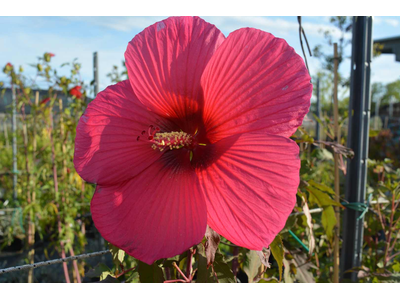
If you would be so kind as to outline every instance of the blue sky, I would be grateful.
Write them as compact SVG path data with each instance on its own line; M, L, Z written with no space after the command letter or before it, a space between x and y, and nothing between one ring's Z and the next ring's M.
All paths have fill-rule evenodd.
M36 70L27 64L36 62L36 57L41 55L45 52L51 52L56 55L53 59L53 66L58 67L63 63L77 58L82 64L81 75L87 85L93 79L92 55L95 50L99 53L100 90L105 89L111 83L106 74L111 71L113 65L120 65L128 42L138 33L148 26L165 18L163 17L0 17L0 27L8 29L0 31L0 63L1 69L8 61L17 66L22 65L28 76L34 76ZM205 20L215 25L227 36L234 30L244 27L252 27L264 30L284 39L302 56L298 35L298 25L296 16L286 17L203 17ZM400 79L400 63L395 61L394 55L383 55L373 60L372 69L372 82L379 81L385 83ZM332 29L327 16L323 17L310 16L301 18L311 47L324 42L320 29ZM377 39L396 36L400 36L400 17L374 17L373 39ZM308 58L311 73L315 74L321 66L316 58ZM349 60L341 66L341 72L350 72ZM0 82L5 80L4 74L0 74ZM350 45L347 50L350 56Z

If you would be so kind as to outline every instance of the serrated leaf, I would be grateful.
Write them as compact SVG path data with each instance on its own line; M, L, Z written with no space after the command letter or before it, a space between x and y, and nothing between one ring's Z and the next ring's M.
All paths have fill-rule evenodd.
M163 271L156 263L149 265L140 261L138 261L138 269L140 281L142 283L163 283L165 280L164 276Z
M336 224L336 218L334 210L332 206L328 206L330 207L326 207L322 212L321 217L322 226L324 227L327 237L331 242L334 236L334 228Z
M284 252L282 240L280 235L278 234L270 245L270 249L272 254L278 265L279 269L279 281L283 280L282 279L282 272L283 262Z
M253 282L255 277L259 274L261 265L262 265L259 255L257 251L251 250L250 251L246 253L246 257L244 262L243 271L247 274L249 283Z

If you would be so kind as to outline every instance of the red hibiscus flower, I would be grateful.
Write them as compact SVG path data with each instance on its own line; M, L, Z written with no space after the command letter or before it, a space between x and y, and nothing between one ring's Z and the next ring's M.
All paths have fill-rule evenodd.
M136 258L150 264L159 259L179 254L202 241L207 225L236 245L255 250L268 246L283 227L295 204L300 165L298 145L289 138L301 123L310 106L312 87L304 62L284 40L257 29L244 28L231 33L227 38L214 26L197 17L172 17L148 27L129 43L125 56L129 79L108 87L89 104L77 127L74 163L77 171L86 181L98 184L90 206L94 223L104 238Z
M50 101L50 97L48 97L44 99L39 103L41 104L45 104Z
M48 53L50 57L54 57L55 55L56 54L50 53Z
M82 95L81 91L79 90L81 90L81 86L76 86L72 88L69 92L69 93L71 96L75 96L76 98L81 99Z

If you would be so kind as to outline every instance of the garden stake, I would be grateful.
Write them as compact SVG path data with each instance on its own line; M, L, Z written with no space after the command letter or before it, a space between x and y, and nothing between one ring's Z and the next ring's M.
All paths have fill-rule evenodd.
M9 146L8 134L7 123L4 119L3 124L3 129L5 138L6 148L8 149L10 145Z
M372 17L366 16L354 16L353 22L351 72L350 91L350 99L348 119L348 130L347 147L354 151L354 157L348 160L347 167L345 200L349 202L354 203L365 203L366 195L367 162L368 156L369 134L369 120L371 100L370 85L371 64L372 56L372 28L373 22ZM355 282L358 280L356 271L351 273L346 271L361 265L363 238L363 220L358 220L360 212L353 210L345 210L343 218L343 238L340 269L342 278Z
M53 131L54 127L53 120L53 111L51 106L50 113L50 131L51 153L51 157L53 168L54 189L55 197L57 208L59 208L58 197L58 187L57 168L55 158L55 150L53 136ZM70 280L68 271L68 267L66 263L67 262L63 262L63 267L66 283L70 283ZM64 243L61 239L60 241L61 253L62 260L66 258L65 251ZM58 213L57 216L57 223L59 235L60 237L62 232L60 215Z
M36 134L37 109L39 105L39 94L38 90L35 94L35 108L32 110L31 108L31 113L33 116L33 127L32 146L33 144L32 153L32 161L33 165L32 180L32 189L31 200L34 204L36 197L36 193L35 189L36 185L36 174L35 170L36 154L37 147ZM29 247L28 260L30 264L34 264L34 259L35 251L34 247L35 239L35 224L33 220L28 219L28 245ZM33 282L33 276L34 270L30 268L28 275L28 283ZM28 167L26 172L29 172ZM29 185L29 179L28 182Z
M63 105L61 97L59 100L59 104L60 120L59 119L60 127L60 140L62 141L62 145L63 163L63 174L62 179L65 183L66 182L67 178L67 167L66 156L67 158L66 151L66 138L64 135L63 113ZM75 278L76 276L77 283L81 283L81 277L79 273L79 270L78 265L76 260L72 262L75 273ZM66 194L63 190L62 201L64 203L66 198ZM70 251L71 256L75 256L73 248L71 246Z
M334 43L334 90L333 94L334 102L334 128L335 142L340 144L340 134L338 122L338 100L337 96L338 82L338 62L339 58L337 50L337 43ZM340 208L336 205L335 210L336 223L334 231L334 252L333 265L334 269L333 280L334 284L339 282L339 266L340 262L339 251L340 220ZM340 203L340 190L339 163L339 154L334 151L334 178L335 198L336 202Z
M28 145L27 121L24 107L24 105L21 110L22 112L21 116L21 120L23 131L23 137L25 160L25 167L27 175L26 197L27 199L28 205L32 203L31 195L30 178L31 171L29 166ZM28 260L30 264L34 263L34 240L35 242L33 222L34 218L34 214L30 212L27 218L27 225L28 225L26 238L27 242L26 246L29 251L28 254ZM28 278L27 283L33 283L33 268L28 273Z
M17 174L18 170L17 163L17 140L16 136L17 124L16 113L17 101L15 93L15 87L13 81L12 84L12 150L13 172L13 199L16 203L17 199Z

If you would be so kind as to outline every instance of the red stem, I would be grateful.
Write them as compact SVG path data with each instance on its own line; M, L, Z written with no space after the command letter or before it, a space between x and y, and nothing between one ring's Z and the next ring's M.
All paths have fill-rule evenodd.
M190 281L180 269L174 261L173 264L173 265L182 276L186 282L190 282Z

